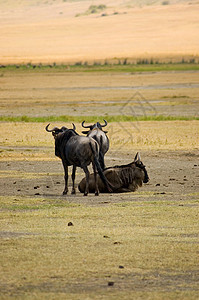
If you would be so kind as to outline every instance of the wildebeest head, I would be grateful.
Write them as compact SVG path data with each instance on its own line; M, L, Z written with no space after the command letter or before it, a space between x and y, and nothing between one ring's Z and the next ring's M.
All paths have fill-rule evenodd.
M60 127L62 128L55 127L52 129L48 129L48 128L50 124L50 123L45 127L47 128L45 128L47 132L52 132L52 134L54 137L55 139L59 133L62 133L68 130L68 128L64 126ZM73 127L72 131L73 129L75 132L76 128L76 127L72 122Z
M139 155L138 151L134 159L134 162L133 162L136 166L137 167L143 170L145 175L143 182L146 183L150 180L149 179L145 166L142 162L140 157L140 153Z
M51 132L54 137L55 141L55 155L59 157L60 158L62 158L62 155L61 155L63 148L64 147L60 146L66 144L71 137L78 134L75 130L76 128L74 124L72 122L73 126L73 129L69 129L64 126L60 127L62 128L55 127L51 129L48 129L50 122L45 128L47 132Z
M85 121L82 122L82 127L84 128L88 128L90 129L86 131L82 131L83 134L87 134L92 130L96 128L98 128L104 132L105 133L109 132L108 131L104 131L103 128L103 127L107 126L107 122L108 121L104 120L104 124L103 125L98 122L92 125L84 125Z

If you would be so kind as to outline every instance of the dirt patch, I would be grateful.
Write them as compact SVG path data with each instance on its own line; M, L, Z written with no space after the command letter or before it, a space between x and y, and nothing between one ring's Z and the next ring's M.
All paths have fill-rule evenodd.
M69 181L69 195L62 197L62 192L64 188L64 177L63 168L60 160L50 161L18 161L0 162L1 172L0 195L7 196L26 197L40 197L67 200L71 202L78 202L97 205L104 203L126 201L131 199L133 201L140 198L148 200L149 198L155 200L160 198L176 200L176 205L185 198L196 199L199 193L198 176L199 165L198 163L199 153L196 151L188 152L184 151L166 152L152 152L142 151L142 158L144 165L145 163L150 178L150 182L145 184L134 193L115 195L102 195L99 197L94 197L90 195L84 198L78 191L76 196L70 196L71 182L71 178ZM107 166L129 163L133 160L126 151L120 151L119 153L111 152L106 156L106 160ZM81 169L77 169L76 184L85 176Z

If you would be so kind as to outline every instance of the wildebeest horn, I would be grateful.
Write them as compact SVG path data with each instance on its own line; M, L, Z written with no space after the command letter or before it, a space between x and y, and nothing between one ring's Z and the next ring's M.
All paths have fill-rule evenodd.
M107 126L107 121L105 119L104 122L106 124L102 125L100 123L101 127L103 127Z
M74 123L72 123L74 132L76 129L76 125L75 127Z
M55 127L52 129L51 130L49 129L48 128L50 124L50 123L45 127L47 128L45 128L47 132L52 132L58 130L60 129L57 127Z
M139 163L141 160L140 155L138 151L134 159L134 162L138 161Z
M86 126L84 125L85 121L85 119L82 123L82 127L85 128L90 128L91 126L90 125Z

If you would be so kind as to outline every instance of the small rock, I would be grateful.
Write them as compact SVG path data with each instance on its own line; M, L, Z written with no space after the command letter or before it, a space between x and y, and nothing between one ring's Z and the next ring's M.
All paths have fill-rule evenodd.
M111 280L109 283L108 281L108 286L113 286L114 284L113 280L112 282Z
M38 186L34 186L34 189L38 189L40 187Z
M159 182L157 185L156 183L156 186L160 186Z
M69 221L68 226L74 226L72 222L70 222Z
M111 238L109 236L105 235L102 237L107 238Z
M35 195L40 195L40 193L35 193Z
M119 264L119 268L122 269L125 267L121 265L120 266Z

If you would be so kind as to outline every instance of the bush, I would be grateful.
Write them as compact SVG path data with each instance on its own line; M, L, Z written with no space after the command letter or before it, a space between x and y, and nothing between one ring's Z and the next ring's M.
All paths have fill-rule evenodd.
M91 14L95 13L99 13L98 12L103 10L106 9L106 5L101 4L101 5L96 6L98 5L90 5L88 10L87 13L91 13Z
M98 5L98 9L101 10L102 10L106 9L106 5L102 4L100 5Z

